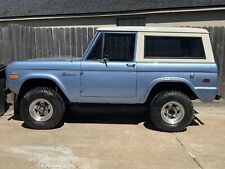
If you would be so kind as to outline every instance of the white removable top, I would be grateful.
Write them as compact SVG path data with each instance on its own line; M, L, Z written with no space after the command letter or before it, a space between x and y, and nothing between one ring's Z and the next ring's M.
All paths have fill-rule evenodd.
M99 28L96 30L101 31L114 31L137 32L163 32L170 33L168 32L175 33L193 33L208 34L208 31L204 29L199 28L195 28L179 27L154 27L136 26L119 26L115 27L105 27Z

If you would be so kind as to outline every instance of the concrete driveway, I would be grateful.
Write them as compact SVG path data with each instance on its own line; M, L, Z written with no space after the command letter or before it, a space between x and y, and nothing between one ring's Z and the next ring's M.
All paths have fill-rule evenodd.
M44 168L53 169L132 169L225 169L225 102L217 102L213 104L202 104L196 101L195 105L196 111L200 113L195 115L197 118L186 131L178 133L165 133L157 131L149 124L143 122L146 116L146 110L144 107L130 106L99 106L87 105L80 107L74 107L69 109L64 125L60 128L52 130L42 131L27 129L20 120L13 120L13 111L9 110L5 116L0 118L0 169L40 169Z

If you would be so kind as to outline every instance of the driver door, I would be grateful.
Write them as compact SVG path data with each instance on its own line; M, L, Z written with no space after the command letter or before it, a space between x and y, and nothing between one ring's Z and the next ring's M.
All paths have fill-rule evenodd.
M120 98L119 100L125 99L130 101L135 100L136 96L136 64L134 61L135 42L136 34L134 33L100 33L91 51L88 56L81 64L81 98L96 98L105 98L100 100L105 102L112 101L112 97L113 99ZM82 99L84 101L86 100Z

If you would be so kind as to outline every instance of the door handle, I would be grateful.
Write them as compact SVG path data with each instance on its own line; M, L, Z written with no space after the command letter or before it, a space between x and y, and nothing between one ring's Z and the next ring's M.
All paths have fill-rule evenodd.
M134 69L135 65L136 64L126 64L127 67L133 67Z

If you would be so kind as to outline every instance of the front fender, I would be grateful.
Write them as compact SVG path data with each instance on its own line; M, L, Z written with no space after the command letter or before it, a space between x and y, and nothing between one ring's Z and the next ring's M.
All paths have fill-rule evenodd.
M66 96L66 89L63 83L59 80L59 76L54 74L39 73L33 72L35 73L23 74L21 73L23 72L18 72L19 76L19 79L17 80L7 79L8 83L8 85L11 91L17 94L19 94L20 90L22 86L27 80L36 79L43 79L50 80L57 84L57 85L64 93Z

